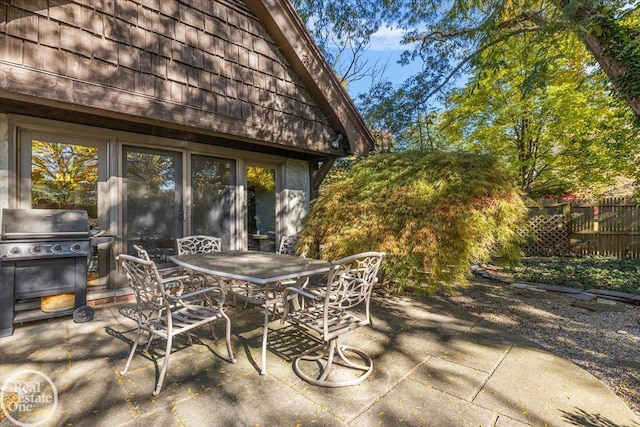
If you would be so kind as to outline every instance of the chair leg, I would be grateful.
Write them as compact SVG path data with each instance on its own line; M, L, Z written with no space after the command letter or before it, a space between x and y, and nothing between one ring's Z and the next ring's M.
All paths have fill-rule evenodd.
M293 366L294 372L302 379L314 385L326 387L341 387L354 385L359 383L366 379L373 372L373 362L371 358L361 350L353 347L341 345L337 344L337 339L333 339L329 343L316 346L300 354L295 360ZM359 376L341 381L327 379L335 364L342 368L347 368L363 372ZM314 365L319 367L319 373L313 377L305 373L300 366L301 362L313 362ZM364 363L358 364L351 361L345 354L346 350L355 353Z
M211 322L209 323L212 336L212 337L214 341L218 340L217 333L216 335L214 327L213 322Z
M148 352L151 346L154 337L154 333L153 335L150 331L149 336L150 334L149 339L145 346L144 351L147 352Z
M323 383L326 379L331 370L333 363L334 356L336 347L336 340L332 340L328 342L329 352L326 358L326 363L324 367L324 371L317 380Z
M169 362L170 356L171 355L172 341L173 336L170 333L167 338L166 352L162 367L156 387L153 393L152 392L153 396L157 396L160 392L163 384L163 382Z
M134 342L127 361L125 367L120 372L121 375L125 375L129 368L134 354L135 354L141 334L141 330L138 328Z
M229 318L226 314L227 313L222 312L222 316L225 318L226 324L226 330L225 330L227 349L228 353L230 362L232 363L236 363L237 361L234 356L231 344L231 322Z

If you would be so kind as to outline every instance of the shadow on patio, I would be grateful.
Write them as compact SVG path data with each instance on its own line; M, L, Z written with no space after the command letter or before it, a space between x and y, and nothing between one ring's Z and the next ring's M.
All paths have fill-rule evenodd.
M230 308L236 365L224 361L224 340L213 341L207 326L196 331L194 345L188 346L186 340L180 339L174 348L164 387L158 398L151 397L158 361L162 361L164 342L154 343L149 354L137 353L125 377L118 373L124 366L135 332L135 321L130 318L127 304L98 307L93 321L77 325L68 317L17 326L13 336L0 339L0 377L3 381L13 373L27 369L39 370L53 380L59 397L57 408L49 422L53 425L311 425L346 425L361 426L394 424L444 426L483 426L574 425L640 427L640 421L618 397L590 374L574 365L543 350L532 342L436 299L374 296L372 303L373 325L347 334L343 341L361 348L374 359L374 373L358 386L334 389L314 387L300 380L294 373L291 364L296 355L314 343L312 338L277 320L270 323L266 376L258 375L263 314L260 310ZM11 425L11 420L3 419L0 425Z

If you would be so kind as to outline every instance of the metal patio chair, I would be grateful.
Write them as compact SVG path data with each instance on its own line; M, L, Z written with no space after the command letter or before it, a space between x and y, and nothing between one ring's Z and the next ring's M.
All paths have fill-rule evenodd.
M219 278L213 278L221 283L226 292L233 300L234 304L240 299L245 303L245 307L249 304L260 305L264 304L265 300L263 287L239 280L223 280ZM221 251L221 239L212 236L200 235L195 235L176 239L178 255L189 254L208 253Z
M282 236L279 247L276 253L286 255L297 256L295 248L298 239L298 235L286 235ZM295 284L295 280L288 280L284 281L281 281L276 284L275 289L278 292L282 292L286 287L291 286Z
M235 363L231 343L231 323L223 308L224 294L220 287L215 286L205 287L191 292L175 293L171 290L185 289L181 284L170 285L169 281L181 282L180 278L162 278L154 262L121 253L117 258L124 270L130 286L133 288L136 299L137 321L138 325L135 339L125 366L120 373L124 376L128 370L143 332L147 332L150 336L145 348L147 352L155 336L166 339L166 347L163 364L155 386L154 397L160 393L169 362L174 336L185 333L190 345L192 341L189 331L203 325L209 324L214 337L213 322L219 319L224 319L226 323L226 344L230 363ZM193 300L197 301L199 296L205 293L211 301L211 295L216 295L217 305L212 305L193 304Z
M297 287L303 288L310 293L319 294L318 289L326 287L327 279L327 273L315 275L307 277L304 283ZM295 247L299 238L298 235L292 235L288 236L283 236L281 240L280 247L277 253L291 255L297 255ZM295 285L297 281L291 280L286 281L282 281L277 284L276 291L281 292L287 287ZM304 254L300 256L304 256ZM303 305L304 301L302 301Z
M173 294L180 295L184 292L192 292L196 290L207 286L209 282L204 274L192 271L187 271L181 267L167 267L158 270L166 289L172 287L171 291ZM133 248L137 251L137 257L147 261L151 261L149 254L141 245L133 245ZM209 303L207 294L198 295L194 300L205 301Z
M377 275L381 262L385 255L381 252L365 252L332 262L326 287L318 293L311 293L303 288L289 287L283 292L284 313L281 320L311 331L319 336L320 344L301 353L294 361L293 369L300 378L314 385L329 387L340 387L354 385L366 379L373 371L373 361L363 350L338 343L339 337L346 333L371 323L369 305L373 287L377 281ZM336 364L350 372L347 379L343 379L342 372L331 377ZM348 355L353 353L359 360L355 363ZM363 372L354 377L354 370Z
M221 239L216 237L203 235L194 235L176 239L178 255L203 253L220 252L221 250Z
M295 245L296 245L298 239L298 235L290 235L288 236L282 236L279 247L277 253L281 254L292 255L296 255Z

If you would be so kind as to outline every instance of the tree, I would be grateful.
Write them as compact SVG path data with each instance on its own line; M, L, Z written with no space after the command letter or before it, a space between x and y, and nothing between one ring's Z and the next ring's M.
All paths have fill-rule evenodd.
M136 197L142 199L146 199L164 197L168 200L173 199L173 193L175 185L175 163L172 157L160 154L155 154L140 152L129 152L126 159L127 183L127 193L129 197Z
M34 203L43 202L50 206L54 206L61 209L77 209L82 208L94 211L97 204L97 191L98 169L97 148L91 147L34 140L32 144L32 190Z
M640 40L637 26L640 21L640 10L637 4L614 0L521 0L506 2L495 0L476 1L472 0L455 0L451 2L429 1L416 2L408 0L384 0L388 14L386 18L398 21L407 29L406 42L417 42L418 46L412 51L405 52L404 60L420 58L425 64L424 71L413 77L404 88L417 105L434 96L442 94L455 77L476 67L489 68L500 66L500 46L512 38L524 34L531 34L531 46L551 46L571 34L582 40L601 68L609 78L613 89L640 120ZM544 79L544 75L536 75L537 70L545 67L548 57L541 56L538 63L529 71L529 79Z
M372 35L380 28L382 3L360 0L347 0L338 2L330 0L292 0L293 5L325 57L345 87L351 82L380 74L380 68L377 63L372 64L362 56L370 45Z
M540 46L533 51L528 34L522 34L494 47L502 60L501 68L490 69L477 68L466 86L452 95L447 103L450 107L441 124L442 129L449 137L449 143L460 147L494 153L503 159L517 174L520 187L531 196L560 195L576 191L585 195L595 195L621 173L630 174L631 164L628 160L639 140L632 126L633 115L606 93L607 79L589 63L590 57L582 45L570 37L553 46ZM544 84L531 78L529 70L535 70L541 56L546 58L546 68L536 72L544 76Z
M371 91L360 99L362 109L378 126L382 114L401 111L413 111L435 97L444 99L454 79L478 66L488 68L498 66L500 59L493 50L511 38L524 33L534 35L531 39L532 46L552 45L567 35L577 36L584 44L610 80L612 88L640 119L640 30L640 8L637 2L622 0L519 0L507 2L496 0L454 0L448 3L437 0L382 0L333 2L328 0L293 0L294 5L332 65L345 81L349 80L351 71L358 69L363 49L367 46L371 36L383 23L404 28L406 32L405 43L417 43L415 49L406 51L402 61L419 60L424 64L423 71L407 79L405 85L394 94L387 81L376 81ZM537 68L544 68L546 59L542 56L539 63L530 72L530 79L544 78L536 73ZM414 121L395 115L394 124L406 127ZM350 52L354 54L351 61L344 61L342 66L336 59Z

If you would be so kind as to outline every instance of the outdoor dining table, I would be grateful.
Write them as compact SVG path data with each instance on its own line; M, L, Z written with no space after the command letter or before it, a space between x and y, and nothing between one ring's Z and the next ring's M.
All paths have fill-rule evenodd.
M263 287L264 293L264 319L260 375L266 374L266 359L269 313L270 307L278 302L279 298L269 296L270 287L281 281L295 280L299 284L308 276L329 272L331 266L329 262L289 255L267 252L235 250L209 253L178 255L171 256L170 260L180 266L205 274L221 278L245 281Z

